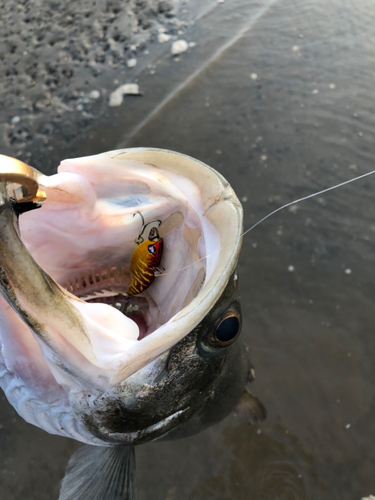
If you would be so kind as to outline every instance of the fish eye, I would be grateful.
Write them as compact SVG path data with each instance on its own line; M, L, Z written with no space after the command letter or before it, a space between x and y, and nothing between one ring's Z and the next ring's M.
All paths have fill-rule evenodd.
M232 306L212 324L211 324L201 340L201 345L205 351L213 352L218 349L227 347L233 343L239 336L241 328L241 315L239 307Z
M235 337L237 337L240 327L239 317L235 314L231 314L223 319L219 324L216 329L214 333L216 338L218 342L223 343L227 343L233 341Z

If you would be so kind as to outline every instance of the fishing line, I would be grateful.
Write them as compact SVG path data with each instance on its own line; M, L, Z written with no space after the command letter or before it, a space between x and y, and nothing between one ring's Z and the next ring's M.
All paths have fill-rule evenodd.
M298 199L283 205L274 210L259 220L249 228L240 235L239 238L243 237L267 219L278 212L290 206L314 197L325 193L356 181L371 175L375 173L375 170L373 170L349 180L340 183L335 185L311 194ZM223 248L231 246L230 244L222 246L218 249L206 255L192 263L184 267L178 269L174 271L158 274L157 277L176 273L186 269L207 258L216 254L222 250Z

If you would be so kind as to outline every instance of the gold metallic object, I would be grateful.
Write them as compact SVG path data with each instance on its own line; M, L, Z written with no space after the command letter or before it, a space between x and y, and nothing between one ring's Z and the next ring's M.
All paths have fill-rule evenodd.
M8 184L13 184L13 195L19 203L29 202L40 203L44 202L46 198L46 194L39 184L40 179L43 175L37 170L17 159L3 155L0 155L0 182L4 182Z

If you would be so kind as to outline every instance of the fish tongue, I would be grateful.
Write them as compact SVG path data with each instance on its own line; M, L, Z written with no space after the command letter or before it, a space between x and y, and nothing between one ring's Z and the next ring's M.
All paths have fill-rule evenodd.
M108 370L127 349L136 342L139 332L137 325L131 320L115 309L104 304L88 304L74 297L60 287L34 260L20 239L17 219L12 202L8 199L5 185L0 183L0 292L13 309L29 327L50 353L49 359L53 359L53 353L59 357L61 361L80 372L86 372L98 379L104 380L100 370Z

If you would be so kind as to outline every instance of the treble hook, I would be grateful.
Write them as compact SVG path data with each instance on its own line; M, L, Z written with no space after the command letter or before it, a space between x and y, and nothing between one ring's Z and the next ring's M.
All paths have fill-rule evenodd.
M151 223L158 222L160 227L162 221L159 219L154 219L145 224L145 221L143 215L140 213L142 212L137 211L137 212L133 214L133 218L136 214L139 214L141 216L142 222L142 226L140 232L138 236L135 240L135 242L137 245L141 244L144 240L143 236L142 236L147 226L151 224Z

